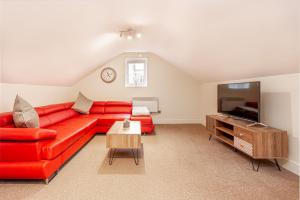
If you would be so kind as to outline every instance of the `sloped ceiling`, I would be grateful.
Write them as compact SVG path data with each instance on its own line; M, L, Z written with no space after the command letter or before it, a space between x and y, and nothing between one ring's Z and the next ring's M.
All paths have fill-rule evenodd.
M79 0L1 0L2 18L1 30L2 82L54 85L72 85L85 75L115 56L123 52L132 51L145 51L154 53L203 82L234 79L298 72L297 54L298 34L298 0L292 0L181 0ZM136 28L143 33L142 39L129 41L120 39L118 31L129 27Z

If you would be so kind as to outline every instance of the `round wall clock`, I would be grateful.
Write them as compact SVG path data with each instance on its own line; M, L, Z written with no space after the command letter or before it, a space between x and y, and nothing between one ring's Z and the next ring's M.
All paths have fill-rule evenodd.
M116 72L113 68L109 67L104 67L106 68L102 69L101 74L101 76L100 74L102 80L107 83L109 83L113 82L116 78Z

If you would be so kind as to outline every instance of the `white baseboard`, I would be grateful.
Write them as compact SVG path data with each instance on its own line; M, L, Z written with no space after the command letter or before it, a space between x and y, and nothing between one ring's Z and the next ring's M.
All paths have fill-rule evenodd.
M293 162L295 161L286 160L286 163L282 165L282 167L298 175L299 176L300 176L300 172L299 171L300 167L299 163Z
M157 119L153 118L154 124L200 124L200 119Z

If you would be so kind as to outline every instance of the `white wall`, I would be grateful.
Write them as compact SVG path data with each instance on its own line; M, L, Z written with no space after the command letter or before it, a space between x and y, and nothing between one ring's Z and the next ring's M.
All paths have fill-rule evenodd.
M12 111L13 106L16 95L18 94L28 101L31 105L36 106L40 106L57 103L72 101L76 98L77 93L74 93L75 90L71 87L50 86L38 85L15 84L0 83L0 91L1 95L0 102L0 112Z
M125 53L116 57L81 80L74 87L81 91L88 97L95 100L131 100L132 97L158 97L159 99L160 109L163 113L153 115L154 123L199 123L200 119L200 106L199 102L200 98L199 87L199 82L190 76L165 61L156 55L151 53L144 53L140 56L148 58L148 88L125 88L125 57L137 57L140 55L136 53ZM103 82L100 77L101 67L108 66L114 68L117 73L117 79L113 82L109 84Z
M287 161L282 163L284 167L298 174L299 174L299 99L299 85L300 74L293 74L264 77L249 79L229 81L223 82L202 84L200 89L201 97L201 123L205 124L205 116L208 114L217 114L217 84L222 83L231 82L254 81L261 81L261 121L271 126L282 129L287 130L289 141L289 156Z

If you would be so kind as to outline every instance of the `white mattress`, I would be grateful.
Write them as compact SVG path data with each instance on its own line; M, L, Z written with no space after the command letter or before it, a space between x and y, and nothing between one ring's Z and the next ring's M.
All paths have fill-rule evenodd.
M133 106L132 112L132 116L139 116L146 115L150 115L150 112L146 106Z

